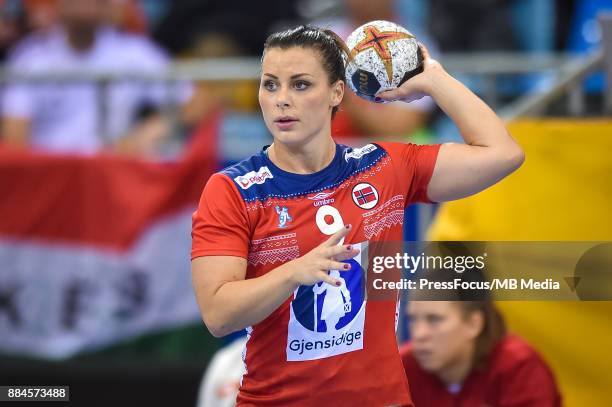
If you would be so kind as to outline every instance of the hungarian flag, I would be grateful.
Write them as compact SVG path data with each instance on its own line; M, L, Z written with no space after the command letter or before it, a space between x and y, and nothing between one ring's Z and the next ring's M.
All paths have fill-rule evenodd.
M217 166L216 142L219 118L198 129L184 157L176 163L155 163L108 155L90 157L60 156L0 149L0 352L58 358L67 357L84 350L93 349L152 330L173 327L200 319L191 284L190 266L191 218L205 183Z

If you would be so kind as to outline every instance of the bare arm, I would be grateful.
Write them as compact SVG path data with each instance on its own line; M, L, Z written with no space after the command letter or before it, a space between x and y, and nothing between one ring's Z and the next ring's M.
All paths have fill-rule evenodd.
M325 242L305 255L282 265L260 277L245 280L247 264L245 258L228 256L206 256L197 258L192 261L192 278L194 289L203 319L212 335L219 337L255 324L262 321L288 299L299 285L311 285L321 281L334 285L338 282L329 276L327 271L331 269L348 270L350 266L339 261L354 257L359 252L348 245L337 245L351 228L343 228Z
M456 124L466 144L447 143L441 146L433 174L428 187L428 197L434 201L447 201L462 198L479 192L494 184L517 169L524 160L524 154L521 148L508 133L503 122L485 103L462 84L446 72L438 62L430 58L426 49L422 46L425 70L403 84L400 88L382 93L378 96L384 99L393 100L398 99L409 100L422 93L432 96L438 105Z
M296 283L290 278L290 274L287 269L291 263L287 263L258 278L245 280L246 268L246 260L240 257L224 256L207 256L197 258L192 261L192 276L194 288L203 319L209 330L215 336L222 336L259 322L269 315L285 301L297 287Z

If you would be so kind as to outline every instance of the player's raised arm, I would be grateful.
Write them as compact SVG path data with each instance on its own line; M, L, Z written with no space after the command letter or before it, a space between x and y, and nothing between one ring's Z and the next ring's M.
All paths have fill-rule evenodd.
M247 264L245 258L233 256L202 256L192 260L192 283L203 319L209 330L215 337L223 336L256 324L267 317L292 295L293 291L300 285L310 285L323 281L328 284L340 286L339 281L328 275L328 270L336 269L346 271L350 270L350 264L340 262L357 256L359 251L349 245L338 245L351 229L349 225L341 229L324 242L303 256L282 265L260 277L245 280Z
M427 193L430 200L439 202L459 199L479 192L494 184L517 169L524 160L524 154L521 148L511 137L502 121L484 102L461 83L448 74L438 62L430 57L425 47L421 45L424 59L424 71L405 82L401 87L381 93L377 96L385 100L401 100L410 101L418 98L424 94L430 95L440 107L456 124L466 144L447 143L441 146Z

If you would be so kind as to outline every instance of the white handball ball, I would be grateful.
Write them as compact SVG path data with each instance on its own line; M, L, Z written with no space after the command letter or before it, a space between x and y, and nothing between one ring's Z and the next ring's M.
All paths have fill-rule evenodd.
M396 88L415 75L423 71L423 57L416 38L406 29L392 22L381 20L375 20L367 23L354 30L349 36L346 42L351 54L346 67L346 80L350 88L359 96L370 101L375 101L375 95L379 92Z

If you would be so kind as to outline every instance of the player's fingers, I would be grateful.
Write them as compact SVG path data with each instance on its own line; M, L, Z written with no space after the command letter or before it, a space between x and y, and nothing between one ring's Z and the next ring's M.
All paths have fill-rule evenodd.
M325 257L330 258L334 258L339 255L345 253L351 252L354 248L352 245L348 244L349 245L337 245L329 247L327 247L323 253Z
M350 270L351 266L350 264L332 260L328 260L324 262L323 267L324 270L333 270L346 271Z
M322 273L319 275L320 280L324 282L333 286L338 287L341 285L341 282L338 280L331 277L331 276L324 272L320 272Z
M338 244L342 239L342 238L346 236L352 228L352 225L348 224L341 228L335 233L325 242L324 243L325 246L334 246Z
M427 48L423 43L419 42L418 45L420 49L424 60L426 60L430 58L430 54Z
M409 103L420 99L427 95L423 94L425 93L418 92L414 92L407 96L402 99L403 101Z
M401 88L397 88L395 89L387 90L379 93L375 96L377 100L392 101L400 99L403 97L403 91L399 89Z
M361 252L357 249L351 249L350 251L346 251L339 254L333 257L333 259L337 261L341 261L351 259L358 255Z
M340 261L350 259L358 255L360 251L351 245L346 245L338 246L339 245L327 248L328 258L331 258L333 260Z

